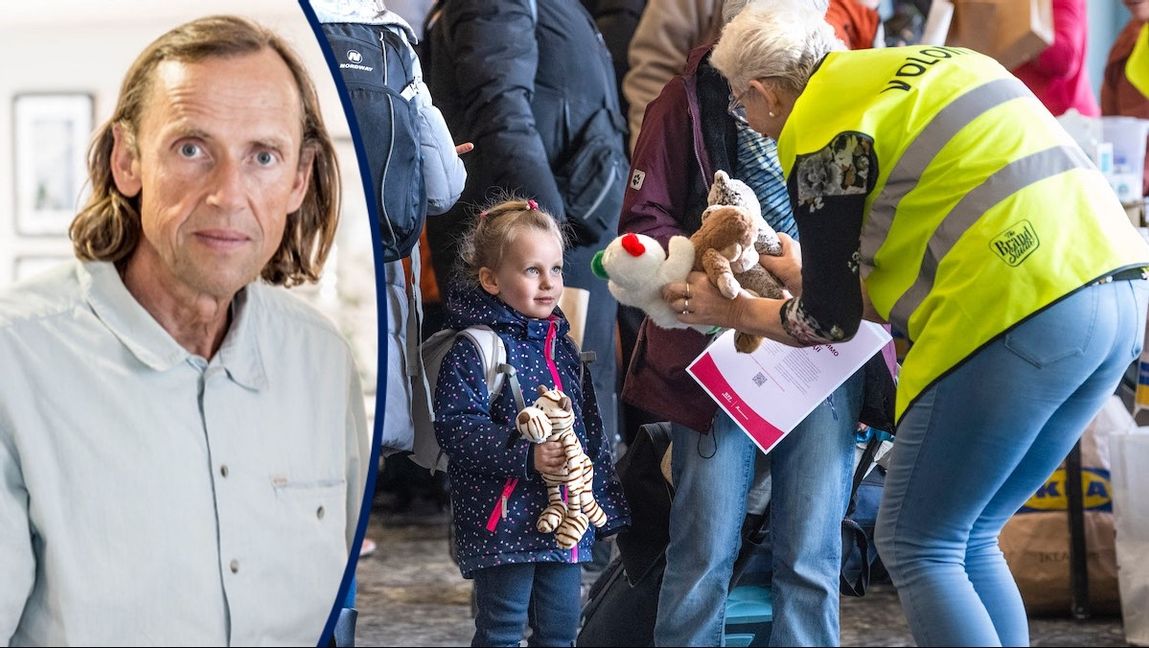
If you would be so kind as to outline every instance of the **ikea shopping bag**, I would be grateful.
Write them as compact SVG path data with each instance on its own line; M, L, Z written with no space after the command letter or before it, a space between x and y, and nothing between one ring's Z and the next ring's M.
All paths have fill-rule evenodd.
M1028 613L1038 615L1064 615L1070 613L1071 601L1069 552L1070 536L1065 486L1066 472L1063 466L1055 471L1043 485L1007 523L1000 536L1000 547L1014 576ZM1090 607L1094 613L1117 615L1120 610L1110 477L1110 440L1135 426L1131 416L1118 396L1113 396L1088 426L1081 441L1082 487L1089 599Z

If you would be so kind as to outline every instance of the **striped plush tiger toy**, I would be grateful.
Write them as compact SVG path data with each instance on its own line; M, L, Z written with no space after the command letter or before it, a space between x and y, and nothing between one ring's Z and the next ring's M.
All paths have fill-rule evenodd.
M565 474L541 473L548 488L548 505L537 520L538 531L545 533L554 532L558 546L564 549L575 547L591 523L600 528L606 523L606 515L595 500L593 493L593 463L584 451L574 431L574 415L570 398L561 391L540 385L538 389L540 395L533 405L523 409L516 418L516 429L529 441L536 444L548 441L559 441L563 446L567 462ZM561 485L567 488L567 502L563 501Z

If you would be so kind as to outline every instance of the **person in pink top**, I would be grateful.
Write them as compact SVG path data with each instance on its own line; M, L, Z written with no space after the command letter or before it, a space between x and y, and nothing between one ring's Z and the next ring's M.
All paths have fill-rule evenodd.
M1088 31L1086 0L1052 0L1054 31L1054 42L1039 55L1011 71L1029 87L1053 115L1058 116L1073 108L1083 115L1092 116L1100 115L1099 105L1093 91L1085 63Z

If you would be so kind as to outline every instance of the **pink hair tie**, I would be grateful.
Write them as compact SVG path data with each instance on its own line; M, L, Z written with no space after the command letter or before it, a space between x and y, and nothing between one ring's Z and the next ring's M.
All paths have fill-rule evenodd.
M478 216L480 219L484 219L489 215L489 211L488 210L484 210L479 213Z
M537 202L533 199L528 199L527 203L528 209L535 211L539 210L538 209L538 205Z

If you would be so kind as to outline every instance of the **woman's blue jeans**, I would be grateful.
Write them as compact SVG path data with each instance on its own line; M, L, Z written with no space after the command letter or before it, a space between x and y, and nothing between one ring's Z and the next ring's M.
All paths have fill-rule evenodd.
M877 547L898 591L917 645L1029 645L1028 624L1022 600L997 542L1002 527L1057 467L1114 390L1122 374L1141 352L1149 290L1149 281L1122 281L1086 287L1028 320L986 347L923 393L900 420L876 528Z
M774 614L770 646L833 645L839 644L839 575L841 564L841 523L848 501L857 417L861 406L863 372L859 370L769 453L772 483L770 525L773 560L772 594ZM739 552L748 491L752 483L757 447L729 417L719 413L709 435L678 425L672 426L672 468L675 490L671 513L667 565L659 597L654 644L661 646L723 646L726 602L735 559Z

